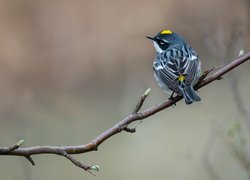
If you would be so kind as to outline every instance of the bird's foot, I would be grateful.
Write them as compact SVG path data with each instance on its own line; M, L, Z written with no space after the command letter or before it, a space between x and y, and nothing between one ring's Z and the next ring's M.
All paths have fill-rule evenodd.
M167 99L171 100L173 102L172 107L175 107L176 105L176 103L174 101L174 96L173 98L174 92L172 92L171 96Z

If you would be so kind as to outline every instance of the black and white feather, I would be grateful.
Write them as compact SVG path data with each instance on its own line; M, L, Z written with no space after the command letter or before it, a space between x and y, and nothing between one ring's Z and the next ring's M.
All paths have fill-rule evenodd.
M200 101L200 97L197 94L193 88L198 81L201 74L201 64L198 57L196 53L191 46L189 46L179 34L176 39L174 36L172 43L167 38L159 38L165 36L155 36L153 40L154 40L154 45L157 52L153 65L154 75L159 85L163 91L170 93L174 92L180 95L183 95L187 104L191 104L194 101ZM183 77L182 81L179 77Z

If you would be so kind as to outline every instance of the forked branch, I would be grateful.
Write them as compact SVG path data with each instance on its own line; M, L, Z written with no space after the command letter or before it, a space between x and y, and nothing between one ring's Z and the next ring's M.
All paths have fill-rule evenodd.
M11 147L0 147L0 155L4 155L21 156L26 157L34 166L34 162L31 158L32 155L43 154L53 154L63 156L69 160L74 164L79 167L87 171L94 170L98 171L99 166L95 165L85 165L73 158L71 154L75 154L86 153L92 151L96 151L99 146L106 140L112 136L122 131L131 132L135 132L135 128L129 128L128 125L136 121L142 120L148 117L153 115L158 112L171 106L181 100L183 97L178 95L171 99L156 105L146 110L139 112L142 106L150 91L149 88L141 97L138 102L133 112L122 120L109 129L102 133L89 143L83 145L73 146L39 146L23 148L19 148L20 142L15 145ZM214 67L210 70L204 72L199 82L195 87L195 89L199 89L203 87L216 80L221 79L223 75L224 75L233 69L250 59L250 52L245 55L241 56L222 68L221 68L214 73L208 77L207 76L210 72L214 70Z

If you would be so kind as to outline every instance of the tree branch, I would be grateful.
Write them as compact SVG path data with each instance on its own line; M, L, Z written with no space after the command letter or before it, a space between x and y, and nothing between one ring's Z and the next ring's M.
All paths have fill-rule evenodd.
M129 115L109 129L105 131L94 139L93 141L87 144L75 146L39 146L23 148L19 148L20 145L11 147L0 147L0 155L4 155L21 156L26 157L34 166L34 162L31 158L32 155L43 154L53 154L63 156L68 159L74 164L79 167L87 171L94 170L98 171L99 166L95 165L85 165L73 158L70 154L75 154L86 153L92 151L96 151L99 146L106 140L112 136L123 131L131 132L135 132L135 128L133 129L128 128L128 125L135 121L142 120L148 117L153 115L158 112L171 106L182 99L184 97L178 95L171 99L156 105L153 107L143 111L139 112L144 102L150 91L151 90L147 90L141 97L138 102L132 114ZM249 60L250 58L250 53L236 59L230 63L206 78L209 73L215 69L213 68L210 70L204 72L199 82L195 87L195 89L199 89L203 87L216 80L221 79L223 75L224 75L241 64Z

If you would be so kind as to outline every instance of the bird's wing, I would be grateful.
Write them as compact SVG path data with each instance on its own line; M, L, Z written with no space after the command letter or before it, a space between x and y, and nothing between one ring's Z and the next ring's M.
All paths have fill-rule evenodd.
M178 86L177 79L179 74L177 68L176 62L173 51L167 51L157 55L155 59L153 67L154 71L155 74L160 81L166 86L173 91L177 92L178 90Z
M197 75L198 72L199 74L199 70L198 69L200 68L199 61L198 57L196 53L190 46L186 46L187 52L186 50L186 55L184 55L183 60L185 63L183 70L184 71L183 73L185 76L185 82L186 86L194 85L194 81L196 81Z
M181 74L185 76L185 85L188 86L192 85L194 79L197 73L197 69L199 64L199 61L197 55L194 50L190 47L185 45L181 45L183 46L178 46L157 55L154 64L153 68L156 76L163 82L168 86L168 88L178 93L179 92L178 83L178 78Z

